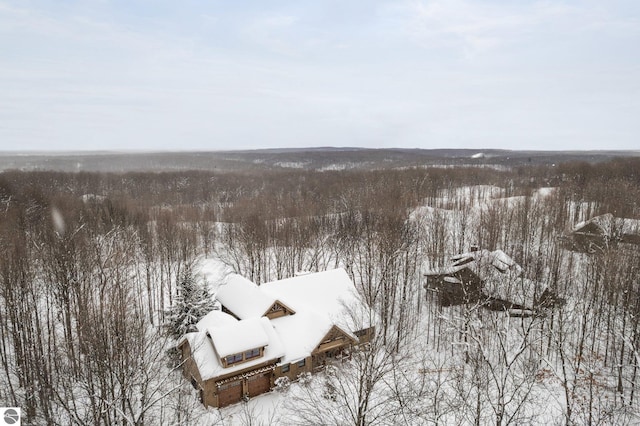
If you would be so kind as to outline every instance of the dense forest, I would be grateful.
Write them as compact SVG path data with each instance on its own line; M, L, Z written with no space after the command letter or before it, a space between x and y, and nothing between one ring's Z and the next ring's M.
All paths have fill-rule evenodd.
M202 259L215 259L258 284L295 275L299 271L319 271L344 266L363 297L379 316L376 340L346 364L280 391L292 394L268 421L284 424L637 424L640 420L637 386L640 362L640 247L628 244L611 244L594 253L572 250L563 242L574 224L607 212L622 218L640 219L640 158L621 158L599 163L575 162L496 168L462 166L343 170L282 169L111 173L34 171L5 171L0 174L0 405L22 407L24 424L229 424L224 412L210 413L201 407L172 352L175 340L167 326L169 313L184 297L181 290L185 277L196 273ZM468 250L473 244L488 250L501 249L520 264L528 278L547 284L564 302L526 318L513 318L473 303L443 308L424 286L424 271L443 266L448 257ZM233 421L256 424L254 413L247 411Z

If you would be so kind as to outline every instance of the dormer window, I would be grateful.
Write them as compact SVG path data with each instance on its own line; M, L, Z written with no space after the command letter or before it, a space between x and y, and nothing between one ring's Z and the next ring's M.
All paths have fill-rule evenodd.
M236 354L230 355L226 357L226 364L229 365L243 361L243 357L242 353L240 353Z
M245 351L244 356L246 360L260 356L260 351L259 347L248 351Z
M273 330L267 318L253 318L234 322L228 326L220 327L214 327L210 332L211 342L219 357L220 362L224 368L238 365L245 362L254 362L258 359L264 356L265 349L270 343L269 333L274 333L268 329Z
M229 355L223 358L222 359L225 367L228 367L237 364L249 361L259 357L263 356L264 352L264 348L256 348Z

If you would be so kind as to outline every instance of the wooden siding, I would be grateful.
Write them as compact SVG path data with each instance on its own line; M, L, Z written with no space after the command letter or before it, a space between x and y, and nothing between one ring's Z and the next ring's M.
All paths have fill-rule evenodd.
M247 395L250 397L256 396L270 391L271 387L271 382L272 372L263 373L252 376L247 379Z
M275 364L279 359L271 359L256 366L203 381L199 371L192 357L191 349L188 341L184 341L179 347L183 363L183 375L192 383L199 394L202 402L205 407L219 407L232 404L241 400L243 395L257 394L269 391L273 385ZM257 375L262 377L258 379L252 379L251 381L259 380L261 382L250 385L248 380L253 377L252 372L256 372ZM240 385L225 386L235 382ZM219 394L221 388L224 393L223 396ZM257 371L268 368L268 371ZM237 386L240 386L239 391Z
M222 407L230 405L238 402L242 400L243 394L243 385L242 380L236 380L217 387L217 397L218 407Z
M353 345L359 342L338 327L334 325L321 341L321 342L312 352L312 368L316 369L325 365L328 361L341 355L345 349L349 348Z

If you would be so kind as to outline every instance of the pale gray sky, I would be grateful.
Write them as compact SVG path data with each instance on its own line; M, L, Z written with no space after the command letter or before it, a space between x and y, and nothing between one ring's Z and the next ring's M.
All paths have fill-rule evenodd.
M636 0L510 1L486 0L222 1L172 0L0 1L0 150L202 150L324 146L541 149L638 149L640 129L640 3Z

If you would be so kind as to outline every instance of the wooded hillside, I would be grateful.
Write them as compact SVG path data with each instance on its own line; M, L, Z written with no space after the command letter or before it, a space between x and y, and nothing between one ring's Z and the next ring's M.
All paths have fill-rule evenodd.
M267 168L256 171L193 171L121 173L6 171L0 174L0 405L22 407L26 424L194 424L224 420L224 413L213 415L203 411L171 352L174 339L167 331L165 315L175 305L184 272L194 270L202 259L213 258L257 283L293 276L297 271L320 271L340 266L346 269L366 301L379 314L378 337L365 353L356 354L338 375L332 371L287 390L294 393L273 419L281 423L317 423L319 414L330 424L637 424L640 420L637 386L640 361L640 246L609 241L597 252L578 251L565 243L574 224L605 213L622 218L640 219L640 159L622 158L600 163L572 162L553 165L525 165L503 169L472 167L412 167L365 170L316 170ZM449 258L474 246L507 252L523 269L526 278L547 284L565 303L522 319L485 309L477 302L448 307L439 306L437 294L424 290L424 271L443 266Z

